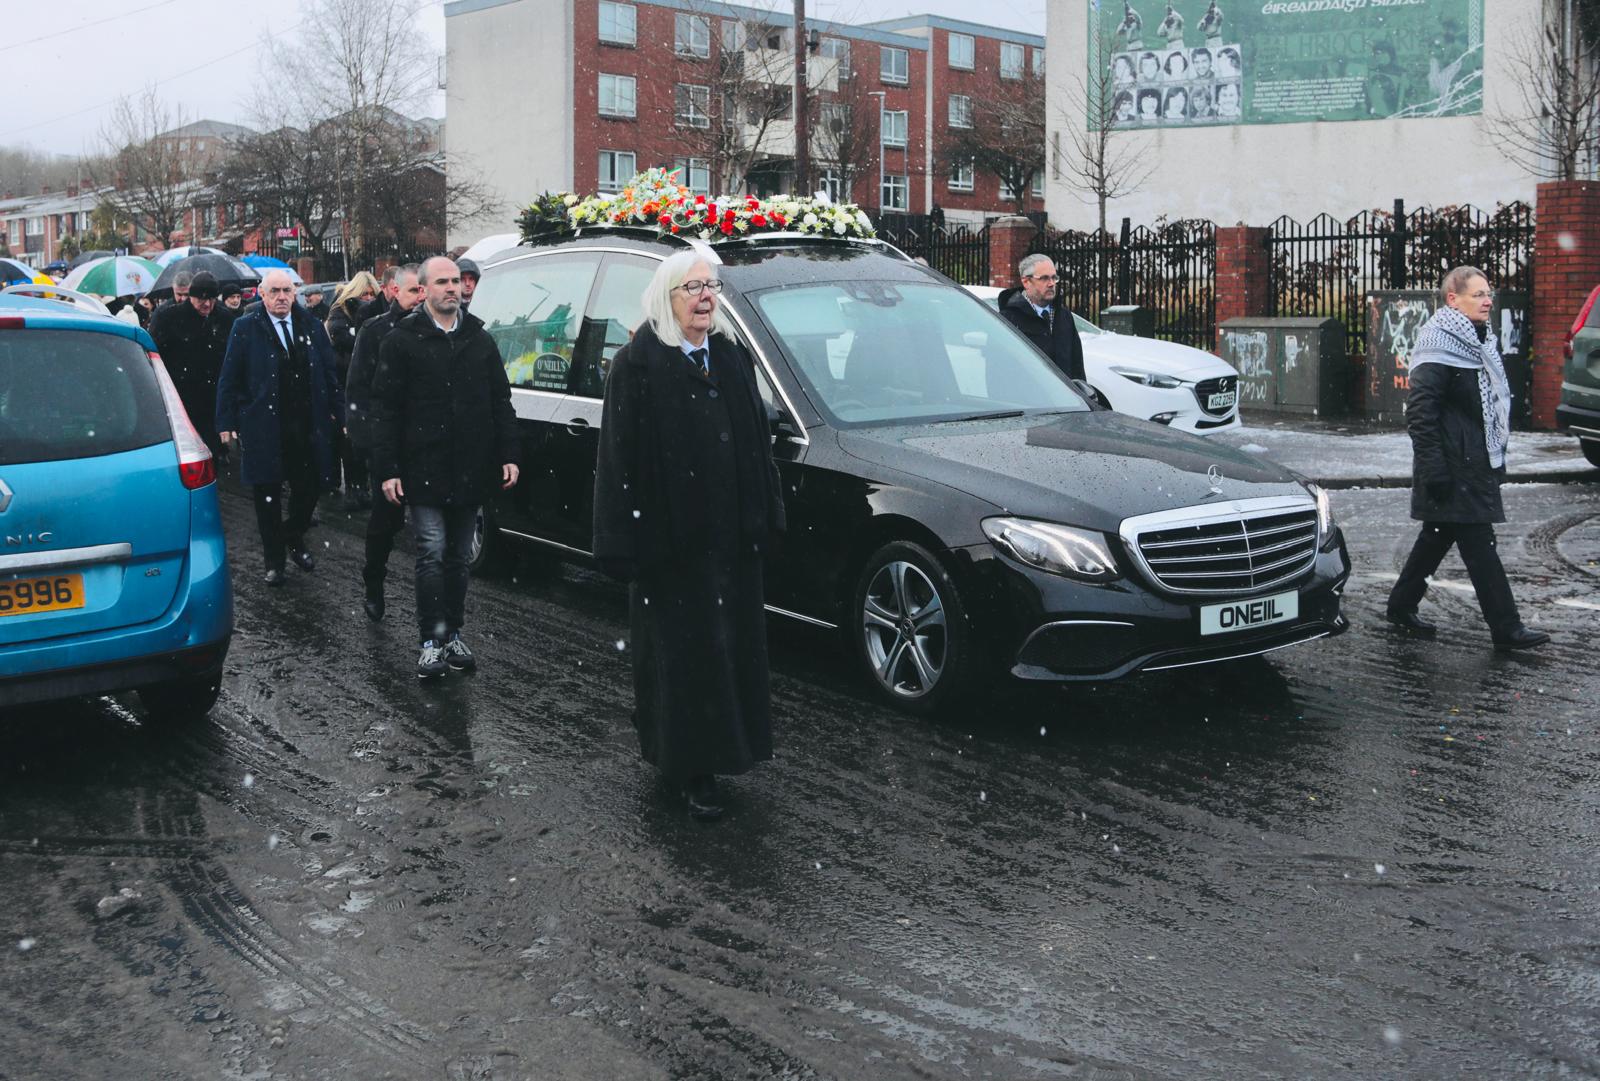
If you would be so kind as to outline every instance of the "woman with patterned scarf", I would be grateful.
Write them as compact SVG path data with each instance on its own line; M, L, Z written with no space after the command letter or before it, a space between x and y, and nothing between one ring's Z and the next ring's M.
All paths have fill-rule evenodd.
M1496 340L1489 327L1494 295L1484 272L1472 267L1459 267L1446 274L1440 289L1444 303L1421 329L1410 357L1410 385L1406 415L1414 454L1411 516L1424 524L1387 602L1387 620L1413 634L1431 638L1437 629L1417 615L1417 607L1427 589L1428 580L1453 545L1460 551L1497 650L1527 649L1549 642L1549 635L1523 625L1498 553L1492 524L1505 521L1499 488L1505 473L1511 395Z

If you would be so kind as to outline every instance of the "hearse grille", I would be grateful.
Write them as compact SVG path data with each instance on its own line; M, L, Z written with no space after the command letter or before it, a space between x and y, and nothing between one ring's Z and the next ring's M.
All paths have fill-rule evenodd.
M1135 531L1132 539L1141 563L1158 584L1172 592L1235 595L1259 591L1296 579L1310 568L1316 557L1318 522L1314 505L1303 509L1277 509L1224 518L1205 517L1190 523L1166 521Z

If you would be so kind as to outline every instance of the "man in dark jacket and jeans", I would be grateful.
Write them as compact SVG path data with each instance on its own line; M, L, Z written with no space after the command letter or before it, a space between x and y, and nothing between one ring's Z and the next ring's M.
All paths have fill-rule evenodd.
M352 447L370 463L373 447L373 381L378 364L380 345L399 321L418 307L424 296L417 265L399 267L394 280L398 290L388 310L363 324L356 338L346 382L346 435ZM381 489L383 478L371 467L372 500L366 529L363 574L365 613L371 621L381 621L385 611L384 580L395 537L405 524L404 508L386 499Z
M1000 313L1049 358L1064 375L1080 381L1085 380L1083 348L1071 311L1057 302L1058 280L1055 265L1047 256L1030 253L1019 262L1020 287L1003 291L999 298Z
M419 679L439 678L450 668L465 670L475 667L475 658L461 637L472 540L480 507L499 488L510 489L518 480L516 420L500 352L479 318L460 312L460 272L454 261L437 256L422 263L423 303L381 340L374 392L377 414L374 426L373 475L383 477L382 494L392 504L409 503L416 548L416 602L422 646L417 668Z

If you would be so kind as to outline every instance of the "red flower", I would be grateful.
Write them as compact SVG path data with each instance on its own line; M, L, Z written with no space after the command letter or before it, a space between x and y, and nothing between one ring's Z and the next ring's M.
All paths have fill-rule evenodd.
M759 202L754 196L749 196L747 202L747 207L751 210L755 210L759 208Z
M786 225L786 219L780 212L773 212L771 216L772 219L777 225L781 226Z
M705 213L705 219L707 223L715 223L718 216L718 209L714 203L707 205Z
M763 227L767 225L767 218L763 215L759 213L754 213L751 218L751 224L757 227Z
M677 233L680 231L680 227L675 223L670 226L670 231L673 233Z
M736 219L736 213L730 209L723 214L722 222L729 224L733 223Z
M703 195L697 195L695 201L697 205L705 205L707 202L707 196Z
M731 219L724 221L720 228L722 233L725 235L731 235L734 231L734 226Z
M662 214L659 218L659 225L666 226L671 223L671 218L670 214Z

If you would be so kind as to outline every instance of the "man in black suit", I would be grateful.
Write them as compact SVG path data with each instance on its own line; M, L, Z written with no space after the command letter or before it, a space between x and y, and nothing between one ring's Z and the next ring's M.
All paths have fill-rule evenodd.
M1058 278L1054 262L1045 255L1029 254L1018 263L1022 286L1004 290L999 297L999 309L1002 315L1050 359L1062 373L1073 379L1085 380L1083 347L1071 311L1058 302Z

